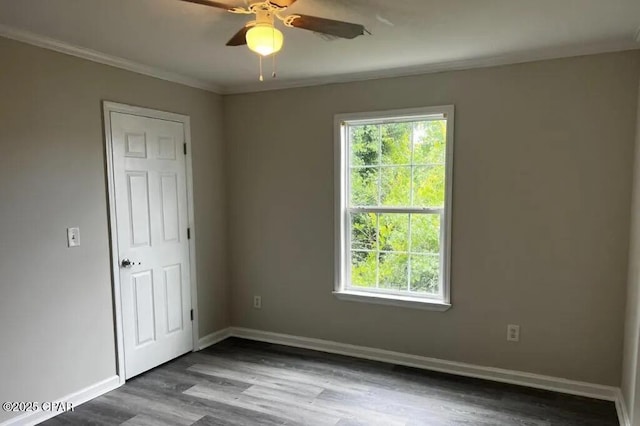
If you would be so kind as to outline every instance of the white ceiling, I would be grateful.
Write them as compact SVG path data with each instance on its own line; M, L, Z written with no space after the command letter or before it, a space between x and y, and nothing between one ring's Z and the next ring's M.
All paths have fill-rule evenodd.
M166 76L198 86L212 88L225 93L421 72L638 48L640 44L637 39L640 26L640 0L299 0L288 11L364 24L372 34L352 40L327 41L306 30L284 28L285 47L277 59L278 81L258 82L258 58L245 47L226 47L225 43L250 17L176 0L0 0L0 34L58 48L67 44L88 49L144 66ZM228 1L233 5L244 5L244 0ZM270 71L270 61L265 68Z

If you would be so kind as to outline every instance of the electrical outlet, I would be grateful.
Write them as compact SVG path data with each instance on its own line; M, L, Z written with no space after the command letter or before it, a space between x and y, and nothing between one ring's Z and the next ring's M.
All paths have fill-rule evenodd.
M261 309L262 304L261 300L261 296L257 296L256 294L253 299L253 307L256 309Z
M518 325L509 324L507 327L507 341L518 342L519 342L520 338L520 326Z

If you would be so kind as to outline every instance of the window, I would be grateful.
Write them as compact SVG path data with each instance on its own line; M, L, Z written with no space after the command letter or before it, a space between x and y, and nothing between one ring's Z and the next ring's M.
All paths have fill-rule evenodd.
M375 113L336 115L336 288L334 293L341 299L441 310L449 309L449 273L451 196L453 148L453 106L446 106Z

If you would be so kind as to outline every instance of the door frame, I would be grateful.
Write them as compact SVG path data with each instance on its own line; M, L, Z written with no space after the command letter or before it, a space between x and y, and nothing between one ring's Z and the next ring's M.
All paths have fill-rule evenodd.
M187 147L185 159L186 163L186 174L188 225L190 230L189 249L191 297L191 307L194 313L192 324L192 335L193 351L198 350L198 342L199 338L198 325L196 262L196 255L193 181L192 164L192 154L190 120L189 116L108 101L103 101L102 105L103 109L104 129L106 156L106 171L108 190L108 216L112 280L116 358L116 371L121 385L125 383L125 362L120 273L115 195L114 165L111 129L111 113L115 112L181 123L184 129L184 141Z

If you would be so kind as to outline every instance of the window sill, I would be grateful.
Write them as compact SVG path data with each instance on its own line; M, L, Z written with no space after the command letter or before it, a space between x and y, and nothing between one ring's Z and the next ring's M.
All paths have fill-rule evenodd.
M401 307L437 311L443 312L449 310L453 306L449 303L420 298L391 295L384 295L348 290L350 291L334 291L333 294L340 300L376 304Z

